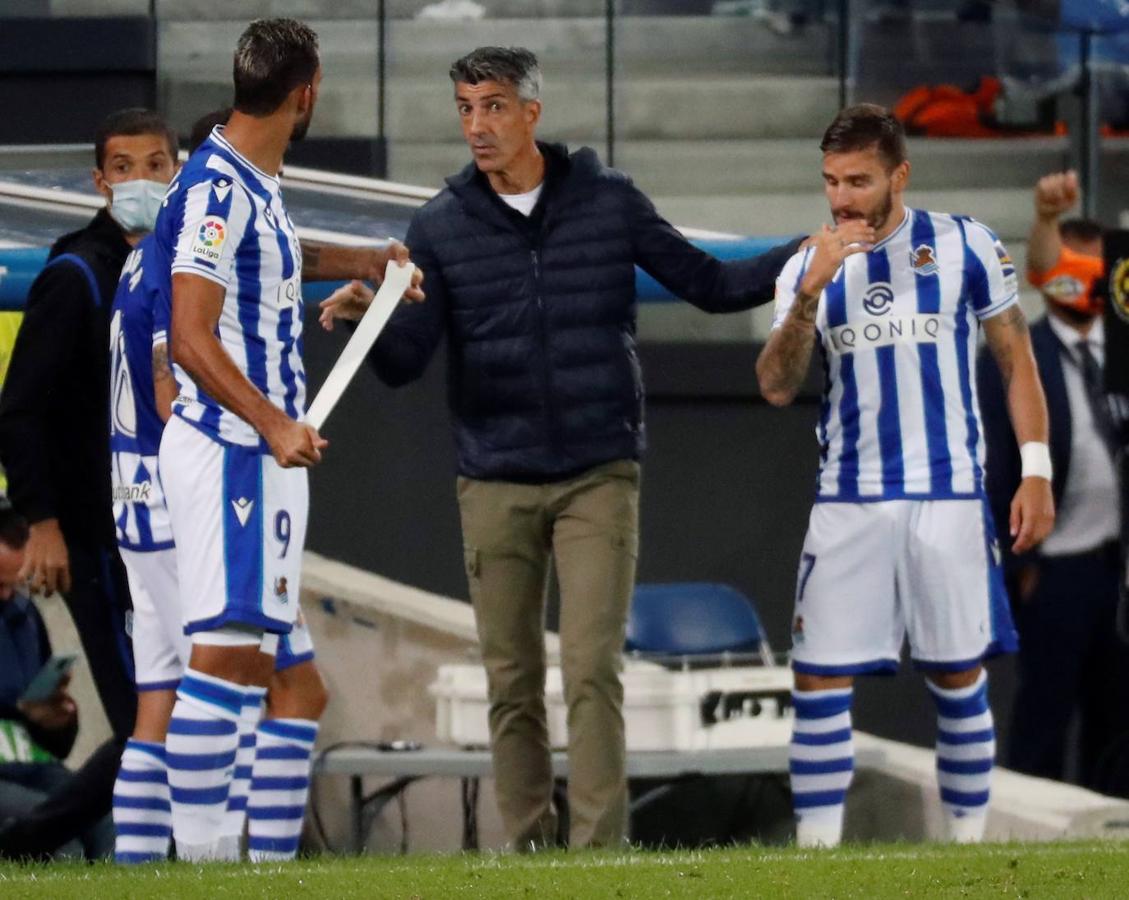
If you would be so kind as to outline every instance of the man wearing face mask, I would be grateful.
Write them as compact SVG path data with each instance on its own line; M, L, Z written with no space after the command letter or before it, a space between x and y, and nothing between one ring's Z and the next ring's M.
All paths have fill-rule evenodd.
M1018 664L1019 684L1015 700L1007 764L1021 772L1098 787L1098 765L1110 742L1129 727L1129 649L1117 639L1114 626L1118 597L1118 547L1122 520L1117 458L1124 443L1126 398L1105 395L1102 388L1105 342L1099 287L1103 273L1101 226L1086 220L1059 220L1079 200L1078 178L1073 171L1044 176L1035 187L1035 219L1028 242L1028 279L1043 295L1047 315L1031 327L1031 341L1048 403L1054 500L1058 514L1054 529L1038 548L1020 555L1005 555L1020 643ZM1019 453L1004 410L1005 395L994 366L982 359L978 370L979 392L987 440L986 485L998 525L1007 523L1007 504L1019 474ZM1075 714L1079 723L1076 767L1069 764L1068 735Z
M125 576L116 552L108 478L108 354L109 310L121 268L132 246L151 228L176 165L177 137L160 116L145 109L126 109L107 116L96 133L93 183L107 203L84 228L61 237L50 250L49 261L28 292L25 320L17 339L0 405L0 457L8 474L12 504L32 525L22 574L33 591L62 593L81 638L101 700L115 737L123 741L132 728L136 706L125 622L129 602Z

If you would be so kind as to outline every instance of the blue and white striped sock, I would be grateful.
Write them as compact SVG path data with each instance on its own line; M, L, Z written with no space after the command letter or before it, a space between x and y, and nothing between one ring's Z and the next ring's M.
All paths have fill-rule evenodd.
M989 804L991 774L995 753L994 723L987 695L987 674L983 670L974 685L948 691L926 680L938 709L937 772L947 838L960 843L978 842L983 839Z
M244 694L244 687L188 668L180 683L166 742L174 837L176 841L178 857L184 860L216 859L216 839L221 831L234 769L238 738L238 726Z
M248 848L250 860L257 862L295 858L299 843L309 786L310 760L318 729L317 721L302 719L270 719L261 721L257 729L254 766L248 805Z
M853 694L852 688L793 693L795 716L789 763L794 809L797 821L797 844L801 846L837 846L841 840L845 797L853 776L854 756L850 710Z
M266 694L266 687L246 686L238 728L239 740L235 763L235 770L229 794L217 855L221 859L235 861L240 858L240 847L246 823L246 811L256 747L256 729L262 714L263 701Z
M113 793L113 819L116 833L115 848L115 861L122 864L132 864L165 860L168 855L171 833L171 811L166 766L165 746L159 743L145 742L130 738L126 743Z

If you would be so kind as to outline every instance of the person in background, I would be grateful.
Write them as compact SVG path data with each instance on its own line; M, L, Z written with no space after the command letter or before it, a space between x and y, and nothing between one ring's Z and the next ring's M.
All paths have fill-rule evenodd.
M95 135L94 187L107 203L84 228L59 238L31 288L0 401L0 458L7 473L11 503L31 524L23 572L33 592L61 593L75 625L114 738L95 752L74 777L83 787L56 794L30 814L0 829L0 855L18 856L48 853L64 831L99 820L109 808L120 755L134 724L136 701L126 619L130 606L126 577L115 545L109 482L109 308L122 266L132 247L152 225L174 171L177 152L177 137L158 114L144 109L125 109L107 116Z
M21 699L39 671L52 657L51 644L42 618L32 599L22 592L20 572L24 562L28 532L27 522L4 500L0 500L0 822L27 814L53 792L69 790L73 777L61 762L70 754L78 732L78 708L67 690L69 676L65 676L50 696L37 700ZM55 857L84 856L89 859L104 858L112 849L113 832L109 817L104 816L57 847Z
M1014 700L1007 764L1015 770L1042 777L1073 781L1098 790L1103 755L1129 728L1129 649L1115 630L1119 593L1119 545L1123 532L1124 498L1118 463L1126 437L1127 397L1107 395L1102 386L1106 353L1100 284L1103 275L1102 228L1097 222L1062 218L1079 200L1077 173L1070 171L1042 177L1034 189L1035 215L1028 242L1027 275L1043 296L1046 315L1031 326L1031 341L1048 403L1054 496L1058 515L1054 529L1038 547L1020 555L1003 548L1020 642L1017 692ZM986 486L998 526L1007 523L1008 498L1019 480L1019 448L1004 411L1004 389L994 366L981 359L978 376L987 445ZM1069 746L1074 720L1078 726L1076 747Z

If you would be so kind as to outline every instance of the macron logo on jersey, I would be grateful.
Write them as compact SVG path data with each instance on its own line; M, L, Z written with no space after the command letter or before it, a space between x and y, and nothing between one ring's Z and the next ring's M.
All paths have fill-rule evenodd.
M253 500L244 497L232 501L232 505L236 516L241 526L245 526L250 516L254 504Z
M220 179L213 184L213 191L218 202L223 203L232 189L232 182Z

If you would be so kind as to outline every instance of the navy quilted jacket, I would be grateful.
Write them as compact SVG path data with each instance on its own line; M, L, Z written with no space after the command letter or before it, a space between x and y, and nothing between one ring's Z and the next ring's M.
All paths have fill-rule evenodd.
M608 460L638 458L644 448L643 383L636 348L636 264L676 295L711 313L741 310L772 300L776 275L798 246L797 240L751 260L721 262L685 241L623 173L603 166L589 147L570 154L562 145L541 145L549 172L537 209L529 221L504 205L472 163L447 181L447 187L415 213L405 241L425 275L426 302L399 306L369 358L382 380L396 387L420 376L445 332L448 339L448 389L460 474L479 479L536 482L562 480Z

